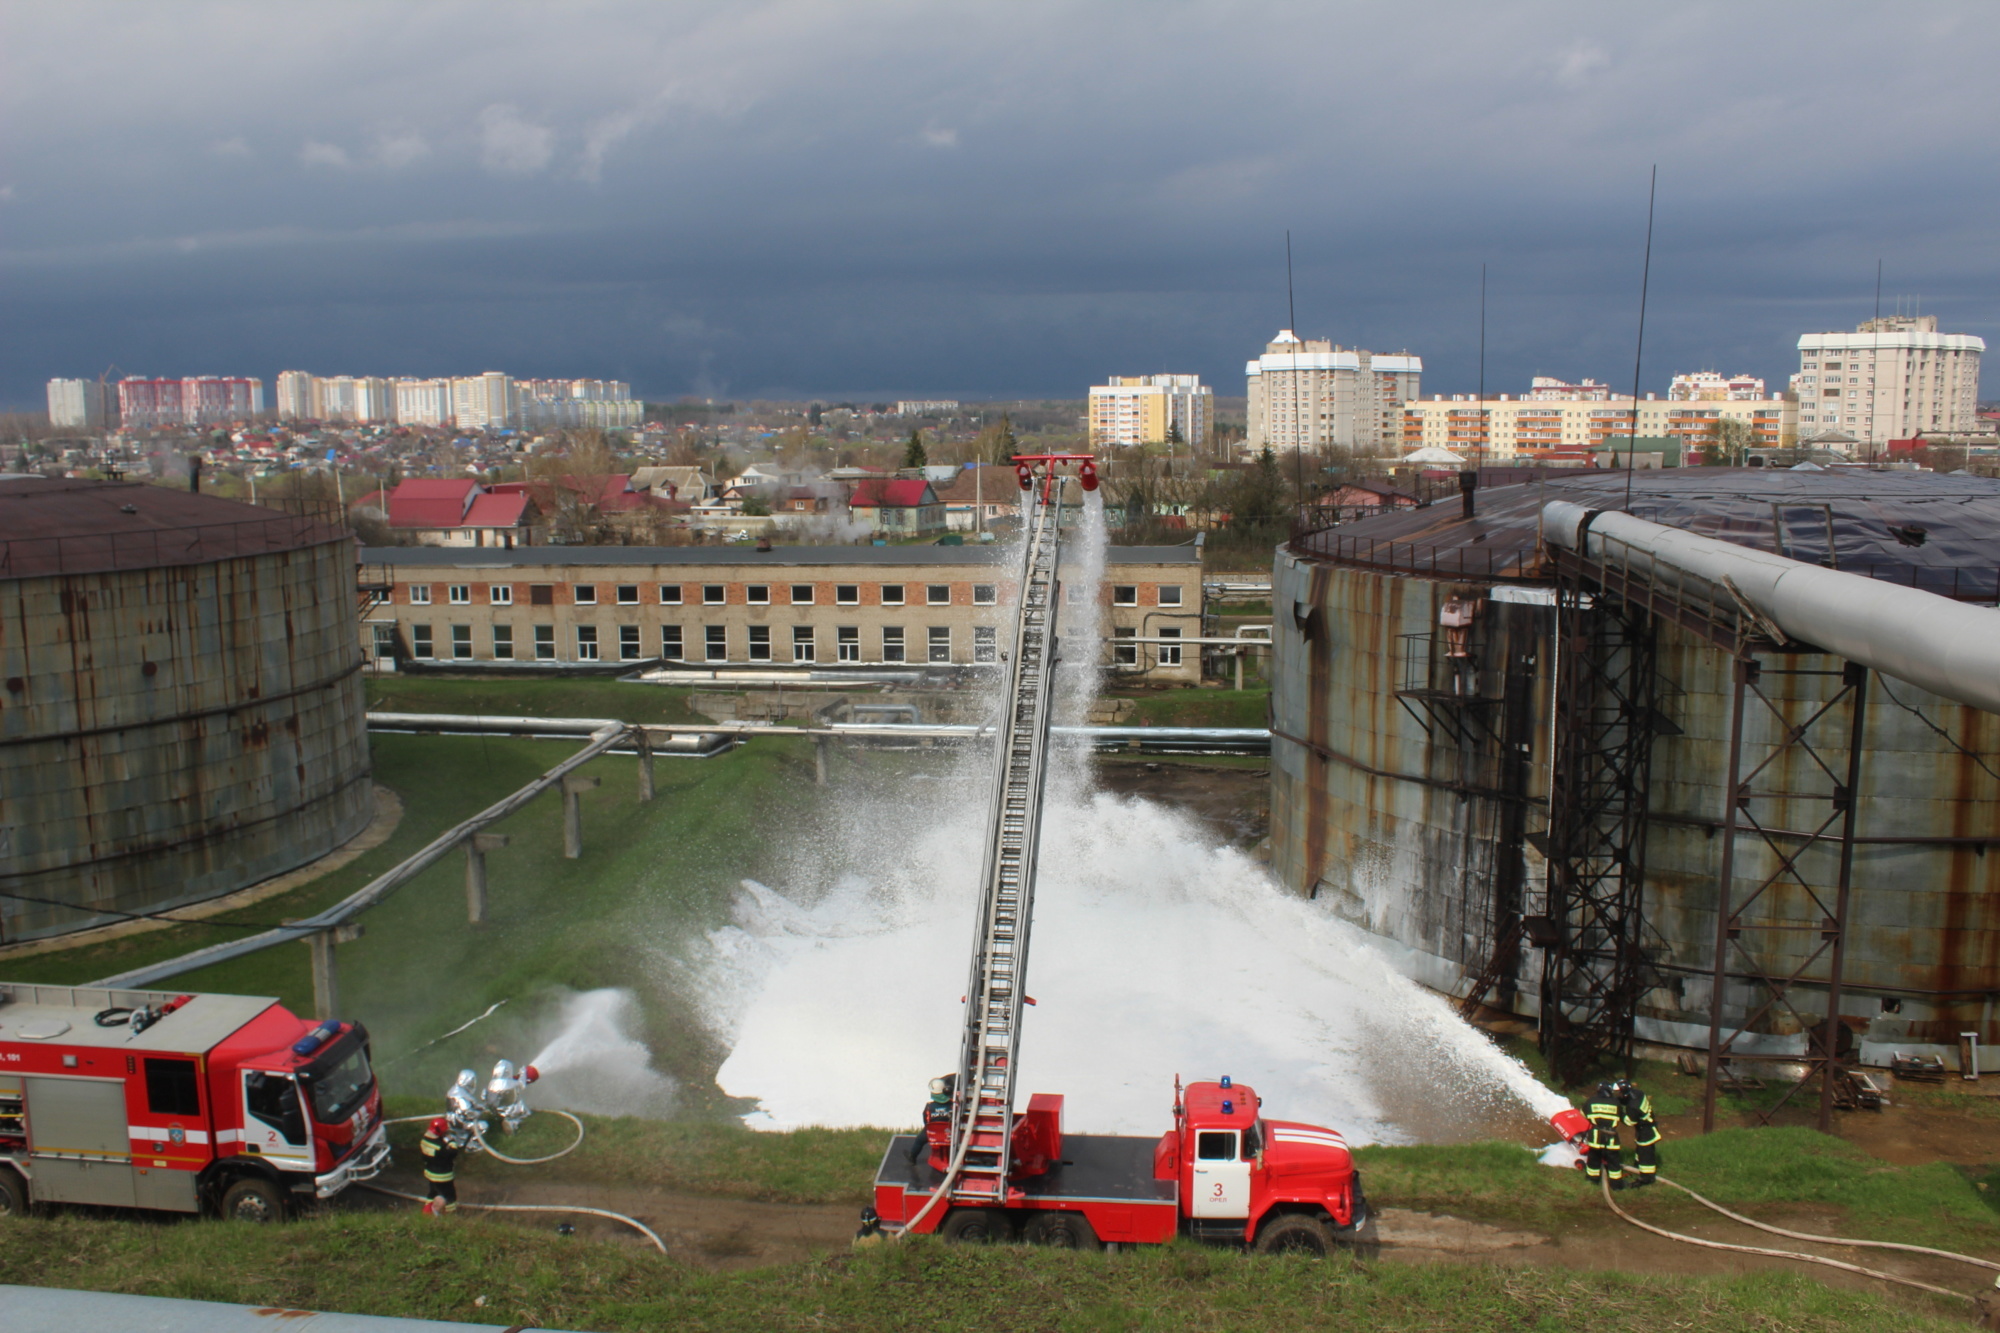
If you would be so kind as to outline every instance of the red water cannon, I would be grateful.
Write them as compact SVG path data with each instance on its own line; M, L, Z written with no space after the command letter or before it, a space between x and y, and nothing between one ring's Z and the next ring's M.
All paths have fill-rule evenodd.
M1085 492L1098 490L1099 480L1092 455L1082 454L1013 455L1017 478L1023 490L1033 489L1038 479L1043 485L1043 500L1053 499L1062 464L1077 463L1076 477Z

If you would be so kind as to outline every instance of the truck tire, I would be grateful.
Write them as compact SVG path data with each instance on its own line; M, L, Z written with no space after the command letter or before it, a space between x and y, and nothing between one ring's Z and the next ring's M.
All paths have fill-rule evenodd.
M29 1213L29 1202L25 1183L19 1174L11 1168L0 1167L0 1218L11 1217L26 1217Z
M1103 1247L1086 1217L1079 1213L1060 1211L1036 1212L1023 1226L1022 1238L1027 1244L1083 1251L1097 1251Z
M223 1194L220 1206L221 1215L228 1220L258 1223L270 1223L282 1221L285 1215L285 1199L283 1191L268 1180L253 1176L237 1179Z
M1002 1209L958 1208L952 1210L938 1230L938 1234L948 1242L972 1244L992 1244L1013 1240L1013 1222Z
M1255 1251L1264 1254L1298 1254L1313 1258L1325 1258L1335 1245L1327 1227L1317 1217L1302 1213L1290 1213L1267 1221L1260 1229L1254 1243Z

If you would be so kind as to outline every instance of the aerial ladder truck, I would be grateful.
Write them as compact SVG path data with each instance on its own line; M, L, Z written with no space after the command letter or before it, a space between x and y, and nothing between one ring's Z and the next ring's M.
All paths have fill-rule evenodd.
M1093 459L1086 455L1031 455L1015 459L1023 491L1023 544L1003 707L996 730L994 773L958 1070L932 1086L939 1114L927 1116L924 1133L894 1137L876 1175L874 1213L890 1233L935 1233L960 1241L1022 1240L1072 1248L1164 1242L1180 1234L1219 1243L1324 1253L1336 1245L1373 1246L1373 1225L1348 1147L1333 1129L1266 1119L1255 1091L1228 1078L1174 1087L1173 1128L1158 1138L1064 1134L1062 1095L1035 1093L1022 1113L1014 1110L1027 968L1055 680L1062 512L1069 487L1096 488Z

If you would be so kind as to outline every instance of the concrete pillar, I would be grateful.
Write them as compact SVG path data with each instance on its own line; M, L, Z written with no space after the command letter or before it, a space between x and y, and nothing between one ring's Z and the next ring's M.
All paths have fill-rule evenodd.
M824 787L828 782L829 750L830 738L823 736L815 737L815 784Z
M487 833L473 833L463 844L466 856L466 892L468 920L471 925L483 925L488 919L488 905L485 854L489 851L507 847L510 835Z
M1234 651L1234 689L1240 693L1244 687L1244 650L1239 648Z
M582 839L580 809L580 796L582 792L597 788L602 780L594 776L586 777L571 773L562 779L564 850L565 858L576 859L582 855Z
M654 758L650 733L645 727L637 727L636 733L639 762L639 801L650 802L655 797L654 772Z
M314 1016L322 1021L337 1019L340 1005L335 945L359 939L364 932L362 925L351 923L329 929L316 931L304 938L312 957L310 962L314 994Z

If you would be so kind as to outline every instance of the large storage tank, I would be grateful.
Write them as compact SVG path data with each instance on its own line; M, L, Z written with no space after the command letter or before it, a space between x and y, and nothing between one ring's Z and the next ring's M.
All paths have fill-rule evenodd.
M1538 529L1543 504L1555 498L1634 516L1990 607L2000 592L2000 482L1954 475L1696 469L1562 475L1481 491L1469 520L1456 500L1309 532L1277 553L1272 823L1275 870L1287 885L1379 936L1407 974L1453 996L1479 989L1489 1005L1539 1017L1547 950L1514 926L1547 911L1552 756L1561 742L1555 715L1555 585ZM2000 1041L2000 718L1873 672L1867 684L1841 1011L1871 1060L1898 1050L1956 1051L1961 1032ZM1842 661L1793 648L1767 657L1743 715L1745 768L1776 751L1770 766L1741 778L1760 798L1746 808L1774 838L1736 837L1731 901L1754 900L1740 953L1728 956L1722 1010L1725 1031L1750 1022L1738 1050L1773 1055L1805 1051L1801 1021L1783 1004L1760 1015L1770 991L1757 977L1804 970L1789 996L1811 1024L1825 1015L1821 904L1839 877L1837 846L1807 837L1841 808L1810 796L1844 782L1849 726ZM1669 616L1647 618L1655 671L1650 754L1636 778L1643 911L1634 935L1648 967L1633 1026L1640 1041L1707 1046L1736 658ZM1441 612L1454 594L1472 611L1464 658L1454 659ZM1814 751L1781 748L1786 729L1810 722Z
M356 633L355 548L350 535L337 528L212 497L135 484L7 478L0 485L0 942L45 936L215 897L311 861L356 835L371 818L372 798Z

